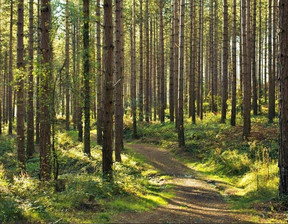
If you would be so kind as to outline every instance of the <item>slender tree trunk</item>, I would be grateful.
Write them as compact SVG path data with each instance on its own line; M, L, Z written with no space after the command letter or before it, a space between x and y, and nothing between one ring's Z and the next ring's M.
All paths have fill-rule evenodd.
M200 91L199 92L200 96L199 109L200 119L203 120L203 12L203 2L201 1L199 1L199 45L198 65L198 75L200 82L199 87L198 87Z
M159 5L160 23L160 34L159 38L160 52L160 61L159 59L160 67L160 115L160 119L161 123L164 123L165 121L165 92L164 88L165 84L164 67L164 48L163 23L163 0L159 0Z
M242 7L243 19L242 23L244 36L243 34L243 49L244 71L245 69L244 78L244 90L243 111L243 117L244 121L243 132L243 136L245 139L249 137L251 127L250 126L250 120L251 98L251 76L250 51L251 47L250 40L251 42L250 36L251 38L250 31L250 1L243 0ZM247 28L246 25L246 20L247 22ZM247 6L246 8L246 4L247 2ZM247 21L246 19L247 16Z
M171 32L170 39L170 61L169 80L169 106L170 122L174 122L174 37L175 39L174 32L174 21L173 17L174 11L173 1L171 1L172 14L171 19L171 25L170 34Z
M35 134L36 136L35 143L38 144L40 143L40 138L39 140L40 132L40 103L39 98L40 98L39 94L40 78L40 72L41 54L41 26L40 7L40 0L38 0L37 3L37 45L37 61L38 65L37 67L36 86L36 110L35 129Z
M112 147L113 137L113 48L114 50L113 41L113 32L112 9L112 0L104 0L104 60L104 74L105 78L104 85L104 108L105 112L103 128L103 141L102 158L102 162L103 174L104 178L110 181L113 179L112 167L113 163L112 156L113 145Z
M178 77L179 53L179 12L178 1L180 0L174 0L174 41L174 99L175 117L175 126L177 130L178 128L178 114L179 116L178 109L179 109L178 104Z
M13 121L13 98L12 94L13 94L12 90L13 76L13 71L12 67L13 63L13 2L15 1L11 0L10 7L10 25L9 44L9 73L8 98L8 120L9 120L8 133L10 135L12 135Z
M34 54L33 50L34 44L34 40L33 36L34 34L34 30L33 25L34 27L33 21L34 23L33 14L33 0L29 0L29 66L28 71L29 69L28 82L28 98L27 119L27 157L30 158L33 156L34 150L34 108L33 99L34 93L33 95L34 87L33 66L33 62Z
M218 92L218 3L217 1L219 0L214 0L214 8L213 6L214 13L214 17L213 21L214 25L213 30L214 33L213 38L214 38L213 45L213 54L212 58L213 62L213 87L212 94L214 97L214 104L212 107L212 112L215 112L215 114L218 110L217 106L218 104L217 100Z
M280 64L279 68L280 78L279 108L280 115L279 118L280 129L279 142L279 163L278 161L280 179L279 184L279 193L281 198L287 197L288 193L288 43L288 13L287 15L288 9L288 1L284 0L280 0L279 7L280 28L279 43L281 47L280 50Z
M189 109L189 114L191 114L192 119L192 123L195 124L196 122L195 100L195 87L196 67L196 61L195 42L195 37L194 33L196 32L195 23L195 14L196 16L195 4L196 4L194 0L190 2L190 21L191 19L190 28L191 29L190 36L190 81L189 90L190 96Z
M275 116L275 85L273 65L273 61L272 36L272 0L269 0L269 9L268 32L268 63L269 83L269 101L268 114L269 122L273 122L273 120Z
M143 88L143 69L144 71L143 62L143 0L139 0L140 4L140 22L139 20L140 26L140 40L139 44L140 58L139 67L140 65L139 72L139 121L142 122L144 117L143 114L144 111L143 100L144 93Z
M97 143L102 146L103 138L103 134L102 136L103 129L102 124L103 126L103 115L102 96L102 88L103 90L102 83L102 72L101 53L101 26L100 21L101 23L100 4L100 0L97 0L96 12L97 22L96 28L97 30L97 35L96 39L97 45Z
M149 92L150 94L150 85L149 87L150 81L150 76L149 71L150 73L149 64L150 60L149 59L149 6L149 0L146 0L145 19L145 27L146 45L146 80L145 87L146 91L145 98L145 121L148 122L149 122L149 118L150 116L149 111L150 97Z
M228 95L228 62L229 58L228 51L229 40L228 35L228 5L227 0L224 0L224 17L223 36L223 68L222 87L222 108L221 119L221 123L225 123L226 119L227 107L228 107L227 103Z
M121 162L121 152L124 148L123 141L123 93L124 71L124 49L123 26L123 0L115 0L116 9L115 14L116 15L115 22L116 27L115 56L115 67L116 71L115 72L116 76L115 99L115 157L116 161ZM135 87L136 85L136 78L135 80ZM136 114L136 109L135 112ZM136 115L135 118L136 120Z
M24 26L24 1L22 0L18 0L18 8L17 31L17 67L18 71L17 80L17 149L18 159L19 165L22 170L25 170L25 145L24 122L24 58L23 60L24 54L23 32Z
M181 16L180 19L180 26L179 53L179 75L178 73L179 80L179 84L178 97L179 103L178 128L178 139L179 147L183 147L185 146L184 129L184 121L183 116L184 118L183 103L183 83L184 63L184 40L185 42L184 35L185 13L185 0L181 0L181 8L180 12Z
M136 5L135 0L133 0L132 20L132 24L131 41L131 87L130 85L131 91L131 107L132 111L133 127L133 137L136 138L137 138L137 129L136 110L136 60L136 51L135 47L136 43Z
M83 0L83 13L84 17L83 36L83 63L84 85L84 136L84 153L89 156L91 156L90 147L90 62L89 47L90 49L89 38L89 0Z
M256 0L253 0L253 22L252 20L253 26L252 24L253 29L252 33L251 54L251 62L252 67L251 72L252 72L253 88L253 114L256 115L258 114L258 100L257 87L257 83L256 64L256 7L257 5Z
M42 69L41 73L39 90L40 104L40 131L39 135L40 145L40 180L51 180L51 142L50 138L51 134L51 122L52 118L51 109L51 87L52 71L51 67L52 59L52 49L50 40L51 20L51 11L50 0L41 0L41 47Z
M259 23L259 50L258 71L258 96L259 94L258 101L258 105L259 113L261 113L262 95L263 97L262 88L262 52L263 54L262 45L262 12L261 14L262 8L262 0L259 0L259 16L260 20Z
M69 72L70 64L70 53L69 55L70 48L69 41L70 43L69 28L69 0L66 0L66 5L65 9L66 17L66 25L65 29L66 33L65 46L66 62L65 70L66 74L65 81L66 107L66 130L69 130L70 128L70 76Z
M232 40L232 103L231 108L232 106L231 115L231 125L234 126L236 125L236 96L237 72L236 50L236 27L237 29L236 20L236 14L237 0L233 0L233 21Z

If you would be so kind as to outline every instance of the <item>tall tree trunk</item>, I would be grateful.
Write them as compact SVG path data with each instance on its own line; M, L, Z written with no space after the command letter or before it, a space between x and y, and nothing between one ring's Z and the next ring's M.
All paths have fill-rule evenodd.
M179 84L178 97L179 103L178 128L178 139L179 147L183 147L185 146L184 129L184 124L183 97L183 83L184 63L184 40L185 42L184 35L185 13L185 0L181 0L181 6L180 15L181 13L180 22L180 32L179 37L180 35L179 44L179 75L178 73L179 80Z
M279 105L279 110L280 114L279 119L280 128L279 143L279 163L278 161L280 179L279 184L279 193L281 198L287 197L288 193L288 43L288 13L287 15L288 9L288 1L284 0L280 0L279 7L280 28L279 43L281 47L280 50L280 64L279 68L280 76L280 82Z
M33 4L34 6L33 0L29 0L29 62L28 89L28 99L27 120L27 154L28 158L32 158L34 151L34 108L33 99L34 93L33 95L34 87L33 66L33 61L34 55L33 51L34 43L34 39L33 37L34 33L33 14Z
M123 0L115 0L116 9L115 14L116 15L115 20L116 29L115 52L115 67L116 71L115 72L116 76L115 99L115 157L116 161L121 162L121 152L124 148L123 141L123 97L124 67L124 49L123 26ZM136 85L136 78L135 80L135 87ZM135 112L136 114L136 109ZM136 115L135 118L136 120Z
M113 179L112 166L113 165L112 154L113 146L112 148L113 136L113 48L114 50L113 41L113 32L112 9L112 0L104 0L104 60L104 74L105 78L104 85L104 108L105 112L103 128L103 139L102 160L103 174L104 178L110 181Z
M256 115L258 114L258 99L257 88L257 84L256 65L256 9L257 3L256 5L256 0L253 0L253 19L252 24L253 32L252 30L251 56L251 63L252 67L251 72L252 72L253 88L253 114Z
M269 7L268 32L268 63L269 83L269 97L268 116L269 122L273 122L273 120L275 116L275 84L273 66L273 61L272 36L272 0L269 0Z
M52 71L51 67L52 59L52 49L50 40L51 20L51 9L50 0L41 0L41 45L42 69L41 73L39 90L40 104L40 131L39 135L40 145L40 180L51 180L51 142L50 138L51 134L51 122L52 118L51 109L51 87Z
M146 0L146 3L145 8L146 6L145 13L145 27L146 45L146 72L145 93L145 121L148 122L149 122L149 118L150 116L149 112L150 96L150 84L150 76L149 72L150 72L149 64L150 60L149 59L149 26L149 0Z
M160 111L159 116L160 114L160 120L162 124L165 120L165 97L164 88L165 84L164 73L164 45L163 26L163 0L159 0L159 5L160 23L160 34L159 38L160 54L160 61L159 59L160 66L159 64L160 70L159 69L160 73Z
M131 93L130 92L131 100L131 105L133 124L133 137L136 138L137 138L137 129L136 110L136 60L136 48L135 50L136 40L136 5L135 0L133 0L132 20L131 45L131 83L130 87Z
M140 39L139 46L140 56L139 61L140 59L139 66L140 66L139 71L139 121L142 122L143 120L143 114L144 110L143 103L143 98L144 94L143 87L143 78L144 80L143 73L143 51L143 0L139 0L140 4L140 22L139 20L140 26Z
M218 3L217 1L219 0L214 0L214 4L213 11L214 9L213 17L214 15L213 24L214 22L213 29L214 34L213 37L214 38L213 45L213 54L212 58L213 62L213 76L212 81L213 79L212 90L212 94L214 97L214 105L212 105L212 112L217 112L218 110L217 106L218 104L217 100L218 92Z
M84 136L84 153L89 156L91 155L90 148L90 60L89 49L90 45L89 34L89 0L83 0L83 13L84 17L83 36L83 63L84 85Z
M203 120L203 12L203 2L201 1L199 1L199 39L198 52L199 50L198 59L198 74L199 82L197 83L201 83L198 85L199 91L199 100L200 98L199 107L199 111L200 119Z
M243 69L245 70L244 77L244 90L243 111L243 117L244 121L243 132L243 136L246 140L247 139L250 133L250 120L251 98L251 79L250 48L251 44L250 43L251 39L249 38L251 37L250 32L250 1L243 0L242 6L243 20L243 25L242 23L243 29L243 53L244 67ZM247 28L246 25L246 21L247 23ZM247 2L247 6L246 8L246 4Z
M233 0L233 21L232 40L232 92L231 119L231 125L234 126L236 125L236 94L237 74L237 70L236 51L236 26L237 28L236 19L236 14L237 0Z
M195 42L196 42L194 33L196 32L195 23L196 12L195 7L195 1L193 0L190 4L190 21L191 19L190 26L191 31L190 34L190 78L189 93L190 97L189 106L189 115L191 115L192 119L192 123L195 124L196 122L195 100L195 87L196 67L196 61Z
M38 0L37 3L37 60L38 66L37 66L36 85L36 110L35 129L35 134L36 136L35 143L38 144L40 143L40 138L39 140L40 132L40 103L39 98L40 98L39 94L40 78L40 66L39 66L41 62L41 26L40 7L40 0Z
M69 0L66 0L65 15L66 13L66 25L65 29L66 33L65 38L66 36L65 43L65 52L66 60L65 69L66 75L65 80L65 85L66 103L66 130L69 130L70 128L70 76L69 72L70 64L70 55L69 53L70 49L69 40L70 42L69 29Z
M8 120L9 120L8 133L10 135L12 135L13 121L13 100L12 102L13 96L12 88L13 78L13 67L12 69L13 61L13 2L15 1L11 0L10 7L10 25L9 44L9 73L8 98Z
M170 61L169 79L169 108L170 122L174 122L174 37L175 39L174 32L174 18L173 20L174 8L173 1L171 1L172 14L171 17L171 25L170 34L171 32L170 39L170 58L169 63Z
M258 105L259 113L261 113L262 95L263 97L262 88L262 55L263 51L262 44L262 12L261 14L262 8L262 0L259 0L259 19L260 17L259 26L259 49L258 57L259 55L258 64L258 96L259 94L258 101Z
M178 128L178 108L179 110L178 103L178 77L179 53L179 12L178 1L180 0L174 0L174 41L174 99L175 117L175 126L177 130Z
M221 123L225 123L226 119L227 107L228 107L227 103L228 95L228 58L229 60L228 51L229 40L228 37L228 5L227 0L224 0L224 17L223 36L223 68L222 87L222 108L221 119Z
M17 31L17 67L18 71L17 78L17 149L18 159L19 165L22 170L25 170L25 145L24 122L24 59L23 61L24 53L23 33L24 25L24 1L22 0L18 0L18 8Z
M100 4L100 0L97 0L96 12L97 22L96 28L97 30L97 35L96 39L97 45L97 143L102 146L103 140L103 134L102 136L103 128L103 114L102 95L102 88L103 90L102 83L102 72L101 53L101 26L100 21L101 23Z

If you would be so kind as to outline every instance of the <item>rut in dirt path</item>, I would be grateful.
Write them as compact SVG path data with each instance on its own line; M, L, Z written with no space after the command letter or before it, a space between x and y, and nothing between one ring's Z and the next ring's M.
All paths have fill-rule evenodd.
M150 145L134 144L126 145L131 148L136 152L142 154L147 160L153 166L164 174L171 176L171 180L167 182L174 185L175 197L171 199L168 199L168 205L158 207L150 211L138 213L139 212L130 212L120 214L113 220L118 223L251 223L251 217L243 214L233 213L228 207L219 192L206 182L197 177L196 172L190 169L178 161L167 151Z

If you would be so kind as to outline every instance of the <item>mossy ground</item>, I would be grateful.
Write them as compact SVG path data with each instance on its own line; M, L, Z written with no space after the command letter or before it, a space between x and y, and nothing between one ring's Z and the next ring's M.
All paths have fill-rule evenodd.
M44 182L39 181L39 156L36 151L34 158L28 160L26 165L27 173L23 174L19 174L17 168L15 136L0 136L0 222L15 222L19 221L36 222L47 222L98 223L109 222L110 218L119 212L134 211L144 211L156 206L162 205L167 203L167 199L171 198L173 195L169 185L158 184L158 180L162 178L153 168L145 163L143 157L134 155L131 151L125 150L122 155L123 163L114 163L114 179L113 183L106 182L102 179L101 162L101 147L96 144L92 130L92 145L90 158L83 154L83 144L77 141L77 135L76 131L64 131L61 127L61 119L55 134L56 151L59 161L59 175L57 183L61 183L62 192L55 191L56 181Z
M251 117L252 126L251 135L248 140L243 140L242 133L242 118L238 115L236 127L231 127L229 118L224 124L220 123L220 114L204 114L204 120L197 119L195 126L191 122L191 118L185 118L185 136L186 144L185 148L179 149L177 141L177 134L174 123L170 123L167 116L164 124L155 121L152 125L144 124L139 125L138 133L140 137L138 141L151 144L154 144L169 150L181 161L191 168L199 172L207 181L220 190L233 209L239 212L246 212L253 213L267 219L270 222L286 222L288 218L287 208L284 201L279 200L278 193L278 186L279 182L278 171L278 124L275 118L275 123L269 123L264 109L264 114ZM130 131L126 131L126 137L130 138Z

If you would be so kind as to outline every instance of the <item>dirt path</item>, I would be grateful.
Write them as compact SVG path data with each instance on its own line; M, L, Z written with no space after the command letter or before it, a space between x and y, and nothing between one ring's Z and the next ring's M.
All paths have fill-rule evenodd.
M218 191L214 189L211 185L197 177L197 174L192 170L188 168L174 158L172 156L169 152L149 145L135 144L129 144L128 146L145 157L154 167L163 173L171 176L171 180L168 182L174 185L175 197L169 200L167 205L158 207L150 211L140 213L134 212L123 213L118 215L115 219L115 222L119 223L251 223L251 217L243 214L233 213L229 208Z

